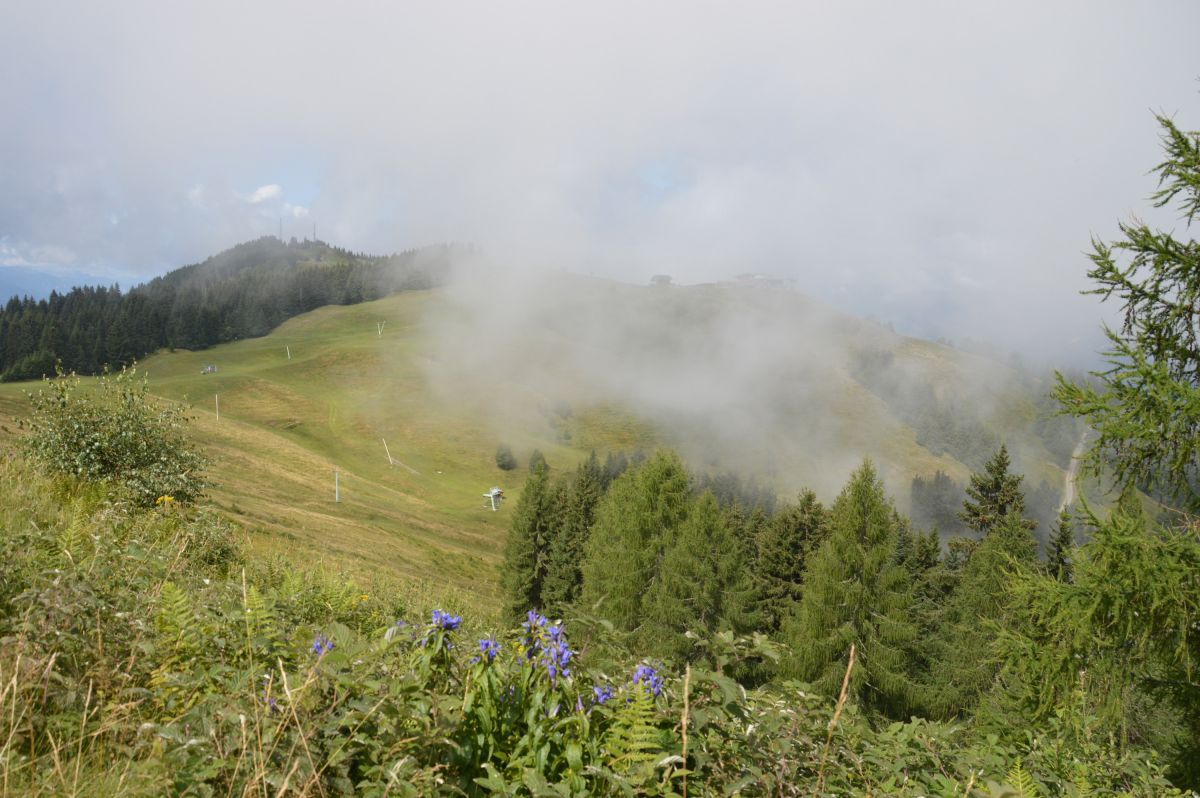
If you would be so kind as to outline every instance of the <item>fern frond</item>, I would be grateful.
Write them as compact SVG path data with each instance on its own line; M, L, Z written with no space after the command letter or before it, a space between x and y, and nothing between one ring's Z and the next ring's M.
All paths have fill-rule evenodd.
M282 654L284 649L279 629L279 623L273 603L253 586L249 586L246 593L244 610L248 643L251 657L272 663Z
M644 783L653 777L656 763L663 755L658 729L654 722L654 706L652 696L645 690L635 687L630 693L628 702L617 712L612 726L606 735L604 746L608 754L607 766L615 773L625 777L635 784Z
M160 600L154 623L167 652L163 660L175 662L189 658L198 651L200 644L200 624L192 608L188 595L172 582L168 581L163 584L160 594Z
M1018 760L1008 771L1007 776L1008 783L1020 798L1041 798L1042 791L1029 773L1024 769L1022 761Z
M76 502L72 508L71 519L69 523L59 534L58 543L63 554L72 565L77 565L92 553L92 541L87 531L89 518L80 501Z
M1083 762L1077 763L1075 776L1073 780L1073 785L1075 793L1078 798L1088 798L1093 795L1095 791L1089 779L1088 768Z
M161 708L178 711L188 708L198 699L199 691L193 686L188 686L184 677L190 669L190 664L200 652L202 633L200 621L192 607L189 595L172 582L168 581L161 588L158 608L155 615L155 627L158 634L161 660L151 675L150 684L156 693L156 698Z

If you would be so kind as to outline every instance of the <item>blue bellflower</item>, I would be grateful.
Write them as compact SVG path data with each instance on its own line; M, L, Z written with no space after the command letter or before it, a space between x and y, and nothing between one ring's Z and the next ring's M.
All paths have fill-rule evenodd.
M480 656L473 658L470 662L475 663L485 658L488 663L492 662L501 649L500 643L492 638L479 639Z
M662 689L663 681L654 668L648 665L639 665L635 670L632 679L634 685L641 685L650 692L653 696L658 697Z
M552 684L557 682L558 677L570 677L569 663L574 653L570 648L561 623L550 624L546 618L535 610L530 610L527 614L527 621L521 625L526 633L522 641L527 661L537 660L538 664L545 668Z
M443 631L455 631L461 624L462 620L461 616L452 615L439 609L432 610L431 621L431 625Z

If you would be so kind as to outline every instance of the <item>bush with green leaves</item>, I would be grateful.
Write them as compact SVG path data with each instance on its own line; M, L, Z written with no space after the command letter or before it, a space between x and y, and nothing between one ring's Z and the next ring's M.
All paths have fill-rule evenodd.
M29 394L34 409L28 424L30 432L23 440L25 452L48 472L89 481L105 481L119 487L137 504L150 507L164 497L175 502L193 502L202 495L207 485L204 475L206 459L187 437L188 414L182 406L149 397L146 380L132 368L113 374L107 373L87 384L73 374L45 380L41 388Z

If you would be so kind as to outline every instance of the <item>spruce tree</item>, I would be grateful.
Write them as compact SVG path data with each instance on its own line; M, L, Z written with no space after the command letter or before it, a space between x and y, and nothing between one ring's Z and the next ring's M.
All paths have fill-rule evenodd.
M896 562L908 571L912 579L916 580L940 563L940 543L937 530L931 530L927 533L913 530L910 521L902 517L897 517L898 538Z
M948 571L941 557L941 546L937 529L926 532L914 531L909 520L901 517L897 522L899 528L896 561L907 573L911 602L910 617L918 631L911 653L909 672L915 680L928 684L932 679L931 673L938 654L936 640L940 619L947 599L958 582L958 574Z
M723 509L728 524L738 544L740 553L747 568L754 572L758 570L759 541L772 519L761 506L749 510L739 507Z
M519 618L529 610L542 608L544 599L543 592L551 543L557 525L555 496L550 480L548 470L544 464L528 476L514 511L506 545L501 580L505 603L505 614L511 618Z
M857 649L857 662L851 674L850 695L865 709L876 710L893 717L904 717L919 697L919 689L907 674L910 647L917 631L909 616L910 600L906 587L907 573L896 561L897 516L870 461L865 461L832 505L829 523L829 536L811 558L805 573L803 596L794 614L784 623L784 638L793 646L794 655L783 666L784 671L815 684L828 695L836 695L844 675L851 646Z
M685 659L692 648L684 633L691 631L704 636L723 630L745 631L749 625L750 579L739 545L713 494L707 491L693 504L687 517L672 534L664 552L659 572L644 601L645 626L643 635L644 643L659 655Z
M657 573L663 549L673 530L686 518L689 504L689 481L687 473L676 454L663 452L657 454L639 466L628 470L616 479L597 508L595 520L585 548L581 602L586 608L597 607L597 612L621 629L632 630L641 622L643 594L650 588Z
M628 458L623 451L615 453L609 452L606 457L603 470L604 474L604 483L605 490L620 476L627 470L630 464Z
M983 472L972 474L960 517L967 526L983 535L988 534L994 526L1011 513L1022 514L1025 509L1025 501L1021 486L1022 476L1009 473L1010 461L1006 447L1002 444L998 451L986 464ZM1032 521L1022 520L1028 529L1032 529L1036 526Z
M763 525L757 540L757 566L754 571L761 584L761 603L764 625L771 631L775 631L800 598L806 565L810 556L824 540L828 531L828 513L810 489L802 493L796 503L786 505Z
M542 598L546 612L560 614L578 599L582 585L582 564L586 543L593 524L597 506L604 493L604 478L601 466L594 451L586 462L581 464L569 482L564 481L559 490L563 506L558 528L550 543Z
M1015 512L1009 512L979 544L963 569L960 580L943 613L933 672L939 691L939 708L948 715L972 708L995 679L997 666L987 655L998 631L1009 623L1011 604L1007 587L1012 569L1033 569L1036 563L1036 542L1026 522Z
M1047 568L1050 575L1062 582L1072 582L1072 564L1074 544L1073 531L1070 514L1064 509L1059 515L1057 526L1048 544L1047 561Z

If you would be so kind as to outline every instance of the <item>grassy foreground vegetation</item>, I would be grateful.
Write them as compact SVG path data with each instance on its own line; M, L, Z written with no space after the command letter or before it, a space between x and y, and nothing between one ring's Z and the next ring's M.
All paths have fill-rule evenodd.
M683 671L639 659L606 624L581 619L561 626L534 615L514 629L492 628L453 608L435 607L381 584L369 586L246 553L226 522L168 501L144 510L94 484L37 477L21 459L5 458L0 475L10 494L0 511L0 789L3 795L683 795L897 795L982 796L1108 793L1174 795L1152 759L1113 747L1082 708L1069 703L1011 743L961 724L923 721L878 724L855 706L789 681L747 691L729 676L744 662L778 653L767 643L719 634L704 642L705 655Z

